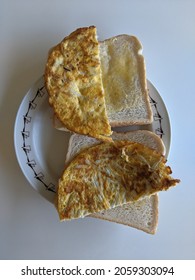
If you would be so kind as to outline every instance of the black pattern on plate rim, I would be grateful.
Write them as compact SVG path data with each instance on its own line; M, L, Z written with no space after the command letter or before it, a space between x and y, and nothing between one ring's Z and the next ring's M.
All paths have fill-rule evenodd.
M26 143L26 139L30 137L30 132L28 129L28 124L32 122L34 120L33 119L29 114L31 110L35 110L37 108L37 104L38 98L42 98L45 94L45 90L44 92L45 87L43 86L39 88L38 88L35 95L33 99L29 101L27 110L23 117L23 128L21 132L22 137L23 141L22 149L24 152L26 156L26 164L27 164L29 168L31 168L34 175L34 178L41 182L45 187L46 189L47 190L55 193L55 184L52 183L46 184L44 180L45 176L42 171L38 172L37 172L35 168L37 165L36 161L31 156L31 145L29 145Z

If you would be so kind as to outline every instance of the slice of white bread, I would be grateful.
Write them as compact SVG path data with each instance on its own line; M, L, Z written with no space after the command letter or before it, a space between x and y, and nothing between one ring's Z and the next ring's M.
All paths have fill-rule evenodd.
M151 234L154 234L156 231L158 223L158 194L145 198L136 202L130 203L111 209L104 211L100 213L96 213L89 216L92 217L102 219L126 225L136 228ZM139 131L134 131L122 133L113 132L112 136L113 140L129 140L135 142L141 143L149 147L154 149L163 154L165 153L165 148L160 138L155 134L149 131L143 130L137 130ZM77 134L73 134L70 138L69 142L68 151L66 157L66 165L72 160L74 156L84 149L93 145L94 145L100 142L93 138Z
M113 127L150 124L153 120L152 110L150 105L148 92L147 89L146 72L144 58L141 54L142 48L141 44L136 37L127 35L120 35L106 40L99 43L102 79L105 95L106 109L110 125ZM67 130L61 122L60 122L55 115L54 120L54 126L58 129L63 130Z
M152 114L147 87L145 63L143 55L141 54L142 50L142 46L140 42L136 37L127 35L119 35L99 43L100 49L100 56L102 76L103 85L105 93L106 107L108 118L111 126L114 127L139 124L138 125L151 123L153 119Z

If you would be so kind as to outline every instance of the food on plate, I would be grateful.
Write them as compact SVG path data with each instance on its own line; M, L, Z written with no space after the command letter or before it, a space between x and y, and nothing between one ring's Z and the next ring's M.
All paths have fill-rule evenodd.
M167 190L181 181L171 177L171 168L166 165L166 160L164 156L164 146L160 138L151 132L141 130L124 133L117 133L112 131L112 127L132 126L152 124L153 118L147 87L145 64L140 41L136 37L123 34L98 42L97 37L97 31L95 26L91 26L77 29L49 51L45 72L45 83L49 98L49 103L53 107L55 128L75 133L70 138L64 173L59 180L56 206L61 220L75 219L88 216L128 225L150 233L155 233L158 221L158 192Z
M110 209L90 215L90 217L102 219L109 221L118 223L133 227L148 233L153 234L156 232L158 224L158 194L154 194L134 202L129 203ZM160 153L165 155L165 149L164 145L162 141L157 135L152 132L144 130L136 130L138 131L122 132L113 132L112 136L113 140L127 140L135 142L141 143L149 147L154 149ZM94 138L81 135L77 134L73 134L70 138L66 158L66 165L80 152L84 149L100 142Z
M101 143L86 149L81 152L69 163L59 181L58 190L58 200L57 204L59 216L61 220L66 220L84 217L91 214L116 207L127 203L135 201L163 190L168 190L171 186L175 186L180 180L174 179L170 176L171 172L171 168L165 165L166 161L165 157L156 151L142 144L125 140L118 141Z
M152 123L153 117L148 94L146 78L146 72L144 58L141 54L142 47L140 42L136 37L127 35L119 35L101 42L100 43L100 54L102 78L105 95L106 108L109 121L112 127L125 126L138 124L139 125L148 124Z
M91 136L106 141L112 140L108 137L112 134L111 126L123 126L139 124L147 124L151 123L153 119L146 82L146 75L144 59L141 53L142 47L139 41L136 37L127 35L120 35L98 43L95 26L78 29L65 38L55 47L49 53L45 74L45 82L47 90L49 94L49 102L54 109L55 119L55 127L64 130L69 130L77 133Z
M105 104L104 91L102 84L98 40L97 42L96 28L93 26L86 28L80 28L73 32L60 43L50 51L45 72L45 82L47 90L49 94L49 103L53 106L55 114L66 127L69 130L82 134L90 135L96 138L110 141L109 137L112 133L110 125L108 121Z

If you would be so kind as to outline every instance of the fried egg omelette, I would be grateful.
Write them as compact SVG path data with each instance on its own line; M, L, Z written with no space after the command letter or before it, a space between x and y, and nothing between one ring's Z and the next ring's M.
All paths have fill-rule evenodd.
M112 141L112 139L108 137L112 134L111 128L107 117L104 93L101 76L101 72L99 50L99 46L96 33L96 27L90 26L91 27L80 28L75 31L65 38L56 46L50 51L47 62L45 73L45 82L47 90L49 94L49 102L52 106L57 117L69 130L81 134L89 135L96 138L108 141Z
M73 159L67 167L59 181L57 196L57 207L60 220L69 220L87 216L87 215L98 212L131 202L136 201L146 196L149 196L160 191L166 190L180 182L178 179L173 179L170 175L172 172L170 167L165 165L166 161L165 157L156 151L141 144L128 141L115 141L102 143L84 150Z

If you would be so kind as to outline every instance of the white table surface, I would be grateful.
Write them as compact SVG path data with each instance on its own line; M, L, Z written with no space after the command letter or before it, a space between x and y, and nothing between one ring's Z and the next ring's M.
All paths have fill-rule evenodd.
M195 185L194 181L195 161L195 124L195 15L195 1L167 1L143 1L110 1L102 0L94 1L90 0L86 1L73 0L69 1L51 0L34 1L18 0L0 0L0 7L0 160L0 259L195 259ZM60 224L56 211L52 205L35 192L23 175L17 161L14 148L14 124L17 111L22 99L30 87L43 73L48 49L78 27L96 25L98 29L99 39L104 39L118 34L125 33L137 36L143 44L147 70L147 77L156 87L160 93L168 109L171 121L172 133L172 143L168 161L172 168L174 176L181 179L181 183L176 187L165 193L160 193L159 224L157 233L153 236L129 227L104 221L89 218Z

